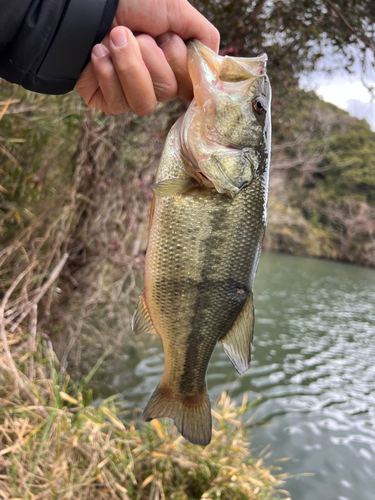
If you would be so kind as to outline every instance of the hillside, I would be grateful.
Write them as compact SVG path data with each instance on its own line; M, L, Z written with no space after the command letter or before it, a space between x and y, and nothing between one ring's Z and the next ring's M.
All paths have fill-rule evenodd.
M270 250L323 258L336 259L369 266L375 266L375 135L366 121L357 119L333 105L322 101L313 93L301 92L286 109L285 117L275 123L269 203L269 224L265 247Z

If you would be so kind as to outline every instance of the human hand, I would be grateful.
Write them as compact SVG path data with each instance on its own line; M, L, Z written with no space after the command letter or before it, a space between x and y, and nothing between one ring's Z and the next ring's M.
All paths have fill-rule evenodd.
M185 0L120 0L111 31L102 42L93 48L91 61L81 74L76 86L88 106L100 109L107 114L120 114L130 110L139 115L147 115L152 113L158 101L166 101L178 97L189 101L192 97L192 85L187 70L187 49L184 41L195 37L216 52L219 44L219 32L204 17Z

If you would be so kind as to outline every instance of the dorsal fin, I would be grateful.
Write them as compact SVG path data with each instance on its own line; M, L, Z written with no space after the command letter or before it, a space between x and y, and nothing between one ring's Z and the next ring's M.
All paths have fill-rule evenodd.
M158 334L153 325L149 314L147 308L144 298L143 293L139 299L138 305L132 319L132 329L135 334L140 334L144 333L151 334Z
M248 368L250 364L252 338L253 340L254 323L253 295L251 291L240 313L232 327L223 339L220 340L226 353L239 374L244 373Z

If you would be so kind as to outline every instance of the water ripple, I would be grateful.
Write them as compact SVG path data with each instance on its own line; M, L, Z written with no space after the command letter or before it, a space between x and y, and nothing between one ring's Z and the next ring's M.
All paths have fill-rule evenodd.
M207 380L211 398L215 399L225 389L240 401L246 392L250 400L262 396L262 402L247 415L251 420L253 446L261 448L270 443L274 458L291 457L282 469L293 474L312 472L314 476L289 480L286 486L294 500L375 500L375 271L367 269L329 262L263 253L255 283L254 297L256 322L251 369L239 378L220 345L215 351L209 367ZM155 339L152 346L139 352L137 363L130 356L123 373L112 375L112 385L129 401L144 406L160 378L164 366L160 339Z

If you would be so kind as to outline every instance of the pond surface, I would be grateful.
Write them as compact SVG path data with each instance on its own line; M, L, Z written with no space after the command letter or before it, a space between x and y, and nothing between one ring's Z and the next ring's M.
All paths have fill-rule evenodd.
M251 441L253 450L260 449L270 443L273 459L291 457L290 461L283 463L283 471L295 475L308 472L315 475L295 477L287 481L286 487L290 492L293 500L375 500L375 271L345 264L289 256L263 253L255 281L254 296L256 315L252 365L248 372L239 377L219 344L211 360L207 377L210 396L212 400L226 390L240 403L245 392L251 400L261 396L263 401L251 411L252 428ZM104 378L110 383L114 392L120 392L131 405L143 408L160 379L163 369L163 353L160 339L151 337L142 342L142 348L124 352L123 368L115 374L107 373Z

